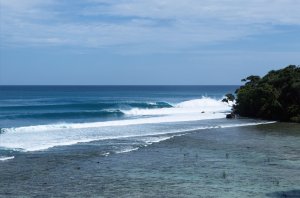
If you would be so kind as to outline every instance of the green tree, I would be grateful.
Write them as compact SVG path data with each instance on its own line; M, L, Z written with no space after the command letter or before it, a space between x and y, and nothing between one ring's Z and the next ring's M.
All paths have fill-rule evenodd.
M242 116L275 120L288 121L300 122L300 66L291 65L283 69L275 71L275 70L270 71L268 74L261 78L258 76L250 76L242 80L245 84L236 90L236 97L237 95L236 104L234 107L234 112Z

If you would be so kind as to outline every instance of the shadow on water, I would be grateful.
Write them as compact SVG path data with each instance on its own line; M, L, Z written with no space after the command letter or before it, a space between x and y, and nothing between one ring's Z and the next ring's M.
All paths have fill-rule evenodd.
M281 191L265 194L269 197L280 198L299 198L300 196L300 190L293 190L289 191Z

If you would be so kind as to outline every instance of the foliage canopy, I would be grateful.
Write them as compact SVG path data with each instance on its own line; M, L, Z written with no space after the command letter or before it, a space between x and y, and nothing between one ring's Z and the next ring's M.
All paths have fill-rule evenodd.
M237 96L236 103L233 108L234 112L242 116L249 117L283 121L287 121L300 122L300 66L290 65L283 69L270 71L268 74L261 78L258 76L250 76L242 80L245 84L235 91Z

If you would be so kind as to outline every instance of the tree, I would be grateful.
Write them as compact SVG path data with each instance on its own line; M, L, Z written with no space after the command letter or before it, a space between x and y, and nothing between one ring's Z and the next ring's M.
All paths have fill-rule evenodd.
M237 97L236 104L233 108L234 112L242 116L275 120L300 122L300 66L291 65L283 69L275 71L275 70L270 71L268 74L261 78L258 76L250 76L242 80L245 84L235 91Z
M235 96L233 94L229 93L225 95L225 98L221 101L223 102L227 102L228 104L230 100L232 103L235 99Z

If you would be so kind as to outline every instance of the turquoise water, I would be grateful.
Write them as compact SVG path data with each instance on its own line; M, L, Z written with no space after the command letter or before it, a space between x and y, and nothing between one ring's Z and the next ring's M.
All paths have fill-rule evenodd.
M132 87L77 87L48 87L0 87L0 197L300 197L300 125L273 123L259 120L245 119L228 120L223 117L230 111L230 105L220 102L225 93L234 91L236 86L198 86L146 87L142 86Z

